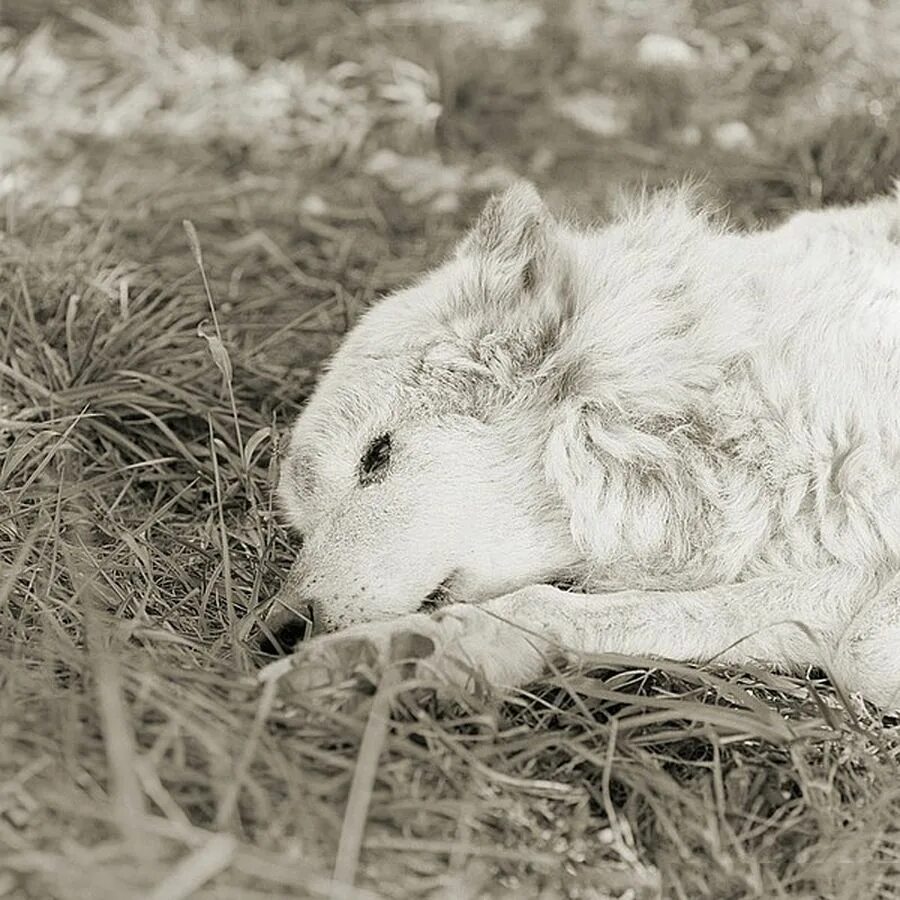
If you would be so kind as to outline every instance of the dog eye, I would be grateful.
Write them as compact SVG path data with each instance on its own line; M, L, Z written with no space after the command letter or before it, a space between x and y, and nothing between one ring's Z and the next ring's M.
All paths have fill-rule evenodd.
M359 478L360 484L364 486L382 480L385 476L391 453L391 440L390 435L385 434L372 441L360 461Z

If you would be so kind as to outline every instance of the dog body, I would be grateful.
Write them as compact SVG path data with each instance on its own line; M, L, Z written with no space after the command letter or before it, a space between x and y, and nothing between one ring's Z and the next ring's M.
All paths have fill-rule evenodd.
M756 661L787 670L822 665L847 687L885 705L900 705L900 200L886 197L858 207L798 214L776 230L741 236L709 222L680 190L641 200L603 229L582 230L555 222L531 186L519 185L491 201L453 258L413 287L379 301L350 333L293 429L280 487L283 510L305 540L271 623L273 630L309 603L319 630L339 632L304 645L300 662L367 641L386 659L411 650L403 635L418 635L416 655L456 681L479 669L490 682L514 686L540 675L553 648L648 655L684 660Z

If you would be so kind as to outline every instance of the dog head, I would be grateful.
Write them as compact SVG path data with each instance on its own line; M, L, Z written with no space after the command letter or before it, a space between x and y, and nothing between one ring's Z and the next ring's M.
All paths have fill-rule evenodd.
M530 185L517 185L490 202L454 257L413 286L383 299L366 313L344 341L295 424L282 463L279 497L286 520L302 537L302 547L276 604L294 612L311 605L317 630L330 631L356 623L387 619L430 606L438 596L473 602L559 575L577 558L562 505L547 484L540 450L547 428L545 407L527 400L525 386L542 384L547 347L566 325L562 296L565 267L558 240L560 229ZM291 613L275 613L280 625Z

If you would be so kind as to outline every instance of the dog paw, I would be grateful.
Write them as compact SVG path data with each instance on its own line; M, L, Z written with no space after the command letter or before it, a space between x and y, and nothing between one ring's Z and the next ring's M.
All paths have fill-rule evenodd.
M478 686L515 687L537 677L544 667L543 649L531 633L493 614L487 607L454 603L431 616L416 614L385 622L360 625L332 634L312 639L291 656L265 667L259 675L262 680L278 679L284 689L293 693L340 686L351 689L365 682L376 683L390 669L404 681L413 681L436 688L448 686L470 690Z
M295 693L340 686L351 688L364 682L375 683L388 668L397 667L405 677L413 673L416 661L434 653L437 628L435 621L428 616L417 614L390 621L353 626L335 633L314 638L304 643L290 656L266 666L258 675L261 681L278 680L282 688Z

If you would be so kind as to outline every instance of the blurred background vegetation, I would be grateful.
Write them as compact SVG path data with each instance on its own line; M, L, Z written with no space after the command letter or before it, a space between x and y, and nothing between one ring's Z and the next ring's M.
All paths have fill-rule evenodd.
M191 269L179 222L190 217L199 231L222 302L233 305L249 338L318 305L325 330L443 253L486 194L518 175L535 180L556 209L590 219L604 214L620 186L697 176L738 225L749 226L807 206L856 200L887 189L900 161L900 6L887 0L754 0L446 0L371 2L360 0L144 0L79 3L68 0L4 0L0 40L0 201L21 222L40 209L62 228L97 223L115 234L117 252L171 281ZM318 342L290 350L321 352Z

